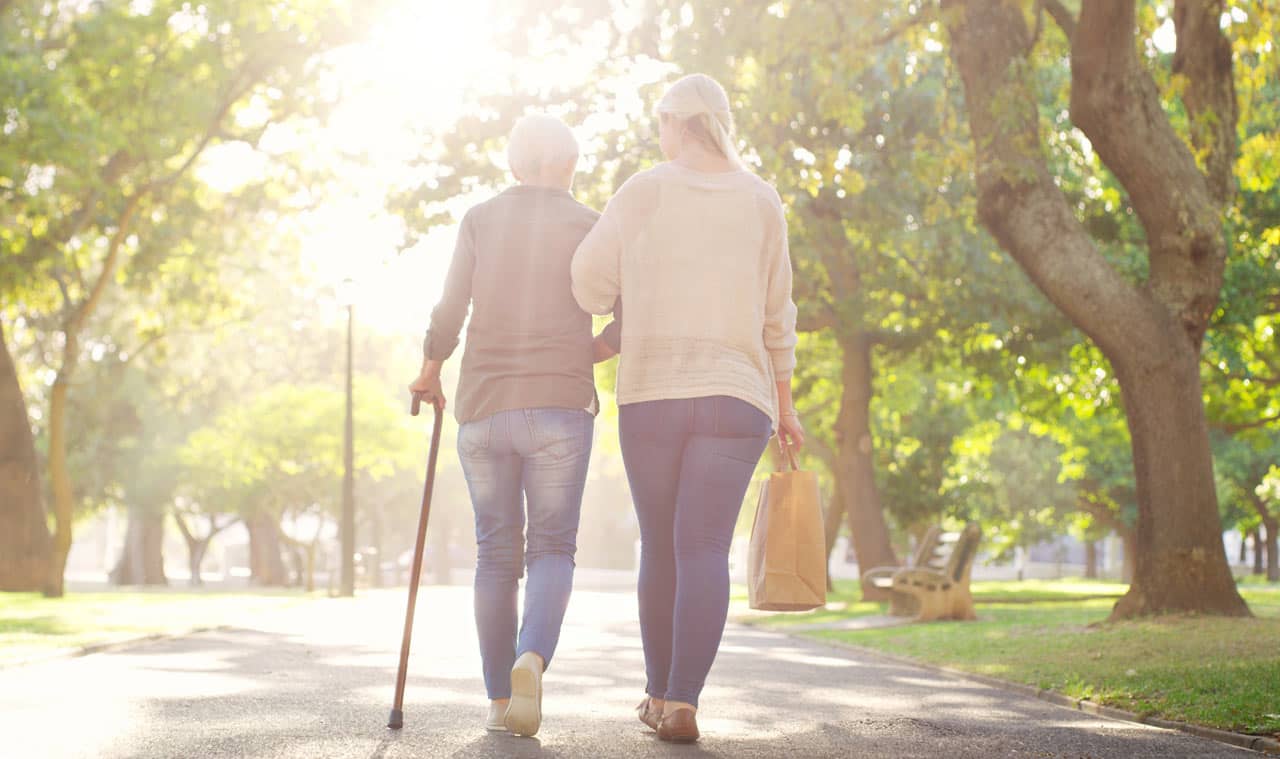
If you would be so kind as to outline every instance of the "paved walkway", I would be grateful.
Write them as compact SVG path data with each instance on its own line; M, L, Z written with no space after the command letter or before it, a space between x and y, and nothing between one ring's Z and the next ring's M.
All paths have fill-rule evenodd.
M1243 757L1248 752L1177 733L1101 719L993 688L768 632L731 625L705 693L699 719L705 739L689 748L664 745L632 716L643 682L633 596L622 593L576 593L559 653L546 677L545 723L537 740L486 733L479 727L485 708L466 588L425 588L420 600L404 728L399 734L385 729L397 657L404 592L365 593L360 599L321 601L254 624L254 629L223 630L83 657L0 670L0 756L22 759L153 757L364 757L727 757Z

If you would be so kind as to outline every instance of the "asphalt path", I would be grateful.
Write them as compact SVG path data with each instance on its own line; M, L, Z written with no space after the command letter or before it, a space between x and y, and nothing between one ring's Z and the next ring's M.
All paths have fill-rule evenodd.
M693 746L666 745L635 719L633 708L643 695L642 655L633 595L620 592L576 592L558 653L545 677L544 728L535 739L488 733L481 728L486 708L467 588L429 586L420 596L403 731L387 730L403 612L403 591L365 592L358 598L319 601L253 620L251 626L217 630L75 658L53 660L0 670L0 757L23 759L158 757L346 758L462 757L999 757L1243 757L1252 753L1185 734L1100 718L970 681L768 631L731 624L703 697L699 718L704 740Z

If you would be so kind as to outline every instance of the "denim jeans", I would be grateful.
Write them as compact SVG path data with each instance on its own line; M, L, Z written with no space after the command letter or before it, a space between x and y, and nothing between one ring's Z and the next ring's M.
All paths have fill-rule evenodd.
M534 408L506 411L461 425L458 436L458 451L474 507L478 550L474 594L475 614L486 688L490 699L510 698L510 671L518 655L532 650L548 663L552 659L571 592L581 503L593 439L593 416L584 410ZM517 586L527 566L523 619L517 635Z
M652 697L696 704L716 655L726 621L729 598L728 552L741 505L757 464L771 436L771 420L754 406L735 398L718 396L683 400L665 400L625 405L620 408L620 434L622 451L641 532L641 555L638 593L641 630L647 678L646 692Z

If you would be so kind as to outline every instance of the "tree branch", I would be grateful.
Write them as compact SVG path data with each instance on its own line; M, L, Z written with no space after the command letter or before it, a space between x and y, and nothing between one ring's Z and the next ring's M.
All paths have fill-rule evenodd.
M1151 345L1164 343L1162 311L1109 265L1076 217L1075 212L1049 172L1040 135L1036 93L1026 56L1030 36L1019 4L1011 0L944 0L952 57L962 77L977 161L978 209L982 223L1031 278L1038 288L1109 356L1149 354Z
M62 222L50 228L48 233L39 237L29 235L20 258L21 265L34 266L43 256L51 254L59 247L68 243L85 229L93 219L101 197L102 188L116 184L127 170L136 165L136 158L123 149L117 151L108 159L95 183L86 194L73 213L62 218Z
M1191 138L1197 149L1206 152L1205 165L1210 190L1220 207L1225 207L1234 193L1233 165L1236 157L1236 127L1239 114L1232 68L1232 46L1220 27L1220 21L1224 8L1223 0L1176 0L1173 15L1177 44L1172 63L1172 72L1186 76L1187 85L1183 92L1183 100L1191 117Z
M186 523L181 511L176 505L171 508L172 515L185 541L189 546L198 542L190 529Z
M1064 6L1060 0L1040 0L1040 4L1049 14L1064 33L1069 41L1074 35L1076 27L1076 20L1069 10Z
M1083 0L1080 18L1072 37L1070 110L1073 121L1087 135L1101 159L1123 185L1147 235L1150 262L1149 287L1156 300L1178 318L1183 329L1194 345L1199 346L1218 299L1226 253L1220 216L1222 205L1164 111L1156 83L1138 56L1135 44L1136 24L1135 0ZM1235 111L1218 115L1235 129ZM1187 100L1189 110L1196 100Z
M1091 515L1103 526L1114 531L1122 537L1133 534L1134 528L1125 524L1119 517L1104 506L1094 501L1082 497L1077 499L1077 505L1080 510Z
M1222 423L1214 423L1213 426L1221 431L1231 434L1235 434L1243 431L1265 427L1280 422L1280 412L1272 415L1261 417L1252 421L1232 424Z
M868 44L874 47L879 47L897 39L910 30L936 20L937 15L929 10L937 6L926 5L924 9L874 38Z
M1277 516L1272 514L1267 505L1266 501L1259 496L1254 491L1250 490L1247 494L1248 498L1263 521L1269 532L1276 529L1277 521Z
M913 349L926 341L929 336L925 333L916 331L900 332L880 329L878 330L871 330L865 333L872 344L900 351Z
M133 217L142 199L144 193L138 193L129 197L117 221L117 229L110 239L101 269L87 298L72 315L63 328L71 343L70 337L81 330L88 317L96 307L113 276L119 257L120 250L128 236Z

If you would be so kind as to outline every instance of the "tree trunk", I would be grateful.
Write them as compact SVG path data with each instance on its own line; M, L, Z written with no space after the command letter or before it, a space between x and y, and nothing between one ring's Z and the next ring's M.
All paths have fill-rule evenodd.
M1252 530L1253 562L1253 575L1257 576L1261 576L1265 573L1264 552L1262 532L1262 527Z
M317 544L313 542L305 545L303 549L305 553L305 570L306 574L305 579L305 588L307 592L313 592L315 589L315 583L314 579L315 571Z
M860 576L877 567L896 566L900 564L892 546L875 477L873 454L873 439L870 426L870 406L873 390L872 340L865 332L850 336L845 334L838 338L843 354L841 409L837 421L837 440L836 463L837 492L841 493L850 522L851 538L857 556ZM874 601L889 601L889 592L864 583L862 588L863 600Z
M0 324L0 592L40 591L55 596L58 590L51 584L49 571L52 549L42 497L37 456L23 392L6 342L2 324Z
M1097 542L1092 540L1086 540L1085 545L1085 577L1089 579L1096 579L1099 575L1099 564L1098 557Z
M1213 467L1199 373L1199 353L1189 342L1166 346L1165 361L1150 361L1138 370L1122 364L1116 366L1130 431L1136 480L1138 515L1136 527L1137 559L1133 584L1112 613L1119 618L1162 612L1193 611L1235 615L1248 615L1229 567L1222 538Z
M245 520L249 535L251 580L259 586L287 586L289 582L288 574L281 553L281 536L279 526L274 518L264 513L256 513Z
M1241 532L1241 537L1239 551L1238 564L1243 565L1247 562L1248 536L1247 534Z
M1265 529L1266 560L1266 575L1269 582L1275 582L1280 581L1280 555L1278 555L1278 531L1280 531L1280 519L1272 513L1264 499L1251 490L1249 498L1262 521L1261 529ZM1261 568L1259 558L1255 552L1255 574L1261 574ZM1255 551L1259 541L1259 532L1254 530Z
M163 551L164 513L132 504L128 511L128 523L124 545L116 566L110 573L111 583L118 586L152 586L168 584L164 571Z
M87 297L77 305L67 303L68 310L61 326L63 341L61 360L51 390L48 426L49 466L55 528L50 570L51 582L58 596L62 595L66 561L71 547L75 497L68 461L67 417L69 386L79 360L79 338L89 318L100 302L106 289L113 283L121 248L128 236L132 219L146 191L130 196L119 216L117 226L110 239L101 268Z
M366 569L369 574L370 587L379 588L383 586L382 570L383 552L383 511L385 507L382 500L372 507L371 524L371 532L372 562L366 556Z
M833 487L833 493L824 510L824 530L826 545L827 567L827 588L829 592L834 590L834 586L831 573L831 562L834 548L844 514L844 500L840 491L838 480Z
M1280 582L1280 536L1278 532L1280 528L1280 519L1272 518L1265 523L1266 531L1266 542L1267 564L1266 574L1268 582Z
M66 427L66 414L68 402L69 380L67 376L67 366L64 362L64 368L58 372L51 390L48 430L49 448L48 458L55 526L53 538L53 549L48 571L53 596L63 595L65 568L72 541L72 527L74 495L67 456ZM67 346L74 346L74 337L67 335Z
M208 515L209 527L207 533L202 537L195 534L186 523L186 519L181 511L175 508L173 512L174 521L183 537L187 547L190 578L189 582L191 586L204 586L201 571L202 564L212 540L220 532L234 524L236 520L232 519L222 525L218 525L218 515L212 514Z
M202 566L211 538L187 541L190 579L189 584L193 587L203 587Z
M1137 551L1136 536L1132 531L1120 533L1123 547L1123 552L1121 574L1121 578L1124 583L1132 583L1134 579L1136 568L1136 557Z

